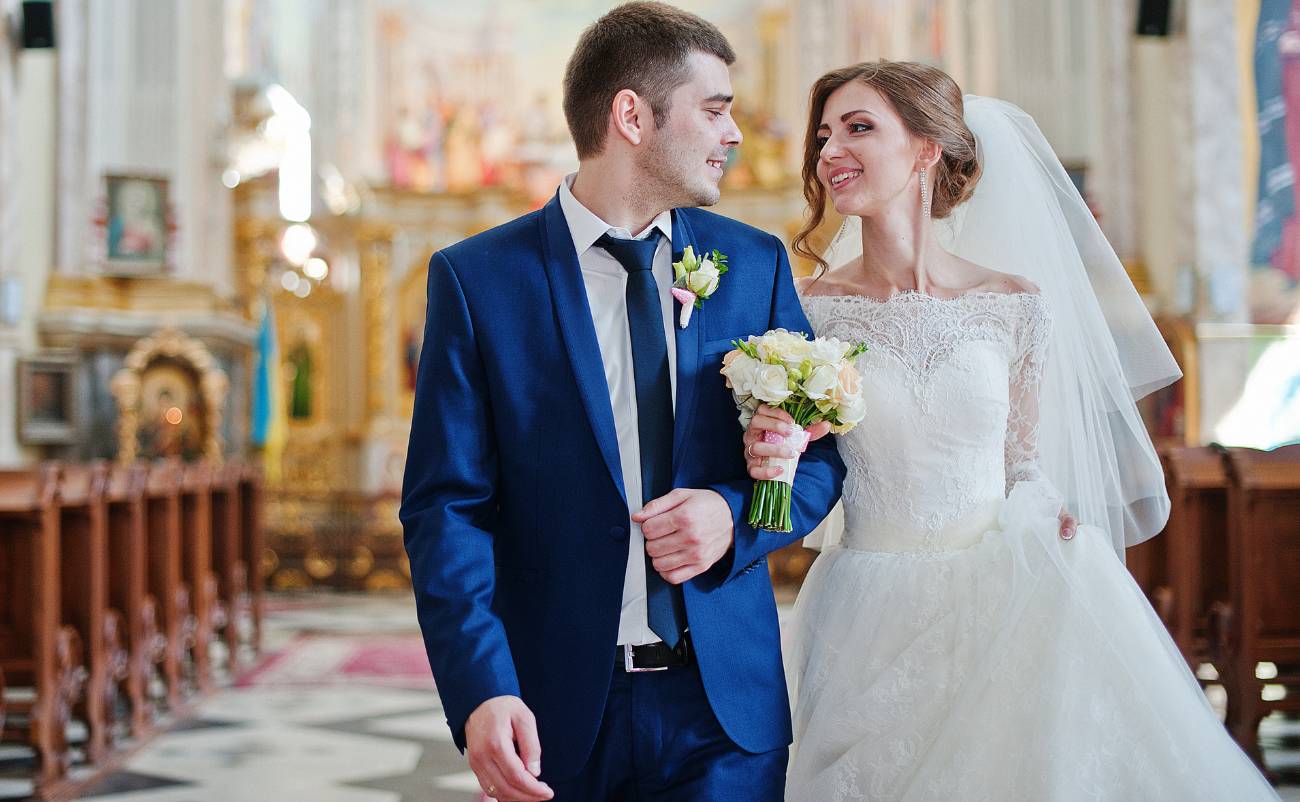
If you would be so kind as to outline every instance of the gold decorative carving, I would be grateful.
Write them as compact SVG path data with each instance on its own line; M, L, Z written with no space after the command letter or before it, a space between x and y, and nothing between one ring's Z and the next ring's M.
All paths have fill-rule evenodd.
M1148 295L1154 291L1154 285L1145 262L1139 259L1129 259L1120 261L1139 295Z
M373 569L375 561L373 552L364 546L354 546L351 558L348 563L347 570L350 576L359 579L366 577Z
M278 253L278 244L283 224L279 221L259 219L241 219L235 225L235 245L236 267L239 298L243 313L251 320L255 318L269 270Z
M409 579L401 574L388 569L381 569L370 574L364 582L364 586L367 591L396 591L409 589L410 585Z
M414 402L414 373L423 340L423 334L427 311L427 289L428 269L426 259L421 259L412 265L398 287L398 312L397 316L398 332L398 374L400 413L408 418L413 414Z
M271 577L271 582L275 590L305 590L312 587L312 580L304 570L294 568L282 570Z
M303 560L306 571L315 580L324 580L334 575L338 567L338 562L336 558L325 556L316 548L311 548L307 552Z
M118 430L118 461L131 464L136 458L139 450L140 415L146 370L160 360L178 363L192 370L198 376L198 389L203 412L202 429L202 456L215 464L221 464L223 457L220 440L222 411L228 390L228 382L225 372L218 368L211 353L203 343L168 326L137 343L127 356L123 368L118 371L110 385L119 409Z
M131 278L100 276L74 276L55 273L50 276L46 286L44 309L51 311L64 309L169 313L183 312L216 313L232 311L231 304L216 294L209 285L162 278L135 277Z
M367 384L367 414L371 419L384 416L392 411L391 402L395 395L392 379L395 375L395 355L389 345L389 327L393 319L389 282L392 227L367 224L358 228L358 245L360 250L361 286L364 304Z

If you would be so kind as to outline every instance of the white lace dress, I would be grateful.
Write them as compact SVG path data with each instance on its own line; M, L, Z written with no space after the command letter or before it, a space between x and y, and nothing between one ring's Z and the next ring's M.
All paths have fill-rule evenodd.
M795 740L787 784L789 800L951 800L995 802L1273 800L1276 794L1227 734L1159 621L1100 530L1082 525L1072 541L1059 540L1055 493L1036 471L1037 388L1050 326L1039 295L979 293L948 300L906 292L883 302L855 296L809 296L802 299L816 334L866 341L871 349L859 358L868 413L863 423L837 441L848 472L844 487L845 526L842 543L818 556L805 583L786 631L785 654L793 699Z

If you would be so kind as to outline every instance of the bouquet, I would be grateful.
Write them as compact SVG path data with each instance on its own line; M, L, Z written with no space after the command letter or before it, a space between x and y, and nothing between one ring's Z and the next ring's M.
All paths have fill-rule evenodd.
M732 342L737 347L725 355L721 371L740 411L740 424L747 428L757 408L764 403L788 412L795 422L794 431L783 440L797 450L795 458L776 460L781 473L776 479L756 481L748 521L754 528L780 532L791 532L791 491L800 453L806 448L808 435L804 428L821 421L830 421L832 433L840 434L849 431L865 417L865 403L861 391L861 378L854 364L856 357L867 350L865 345L846 343L834 338L808 338L806 334L777 329L760 336Z

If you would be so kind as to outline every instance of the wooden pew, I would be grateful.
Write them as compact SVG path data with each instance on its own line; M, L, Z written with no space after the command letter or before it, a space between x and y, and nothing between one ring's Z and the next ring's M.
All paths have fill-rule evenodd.
M1266 452L1242 448L1228 449L1229 499L1229 612L1222 677L1228 696L1227 726L1240 746L1262 766L1257 727L1264 716L1273 711L1300 713L1300 608L1300 595L1295 592L1300 570L1300 444ZM1283 685L1290 691L1281 700L1264 700L1261 693L1265 684ZM1278 667L1278 676L1263 681L1257 677L1257 663L1272 662Z
M184 466L180 490L182 580L189 589L191 603L192 625L186 633L186 644L190 657L193 681L199 692L206 692L213 687L209 649L213 633L212 612L217 590L217 580L212 571L211 522L211 495L212 467L205 463L192 463Z
M1200 664L1215 660L1210 648L1209 628L1213 611L1228 603L1228 476L1221 450L1211 447L1182 446L1165 449L1163 459L1171 501L1171 514L1165 537L1168 563L1167 578L1170 595L1170 614L1166 621L1172 637L1193 670Z
M145 516L145 531L147 548L147 589L156 602L158 627L165 645L158 656L168 707L173 710L180 705L182 698L182 667L185 653L185 631L190 628L190 597L188 589L182 580L181 564L180 469L177 463L160 460L149 469L146 487Z
M79 637L74 629L61 625L60 586L60 516L58 505L59 467L47 465L37 470L0 471L0 670L4 670L7 691L17 688L32 688L31 698L17 699L9 692L1 740L22 742L30 746L36 753L34 780L38 796L65 776L71 760L65 730L85 677Z
M148 592L145 492L148 480L148 466L138 464L129 466L115 465L110 470L105 491L109 572L109 607L120 612L123 620L123 641L127 653L125 671L118 683L130 706L129 728L133 737L140 738L149 732L153 709L147 692L154 665L161 660L166 644L158 628L157 600Z
M1125 563L1130 573L1166 626L1172 629L1173 607L1173 596L1169 574L1169 542L1172 535L1172 527L1167 526L1160 534L1144 542L1125 550Z
M246 570L242 555L240 526L242 520L239 485L242 468L236 464L229 464L213 472L210 503L211 515L211 565L217 579L217 588L212 617L214 632L223 638L226 646L228 667L234 670L239 660L239 626L246 614Z
M115 706L111 676L120 648L117 622L108 616L108 573L106 519L104 496L107 473L105 464L66 464L61 472L57 504L60 515L60 574L61 606L64 622L76 630L83 646L88 676L84 695L74 712L80 715L87 727L86 756L91 763L99 763L105 758L109 743L109 712Z
M245 567L246 592L248 597L247 608L251 611L252 647L255 652L260 652L262 640L262 620L264 609L265 578L262 568L263 555L265 551L264 502L262 476L259 469L248 464L240 473L238 485L239 497L241 547L240 554Z

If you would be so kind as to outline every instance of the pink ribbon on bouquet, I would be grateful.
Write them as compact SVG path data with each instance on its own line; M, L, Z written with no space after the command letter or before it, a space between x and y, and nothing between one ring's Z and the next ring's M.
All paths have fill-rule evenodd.
M795 457L787 459L783 458L769 458L768 466L781 469L781 474L774 479L792 486L799 461L799 455L805 452L809 441L809 436L806 430L796 424L792 426L793 430L790 435L784 436L769 430L764 430L762 441L769 444L781 444L786 443L797 448Z

